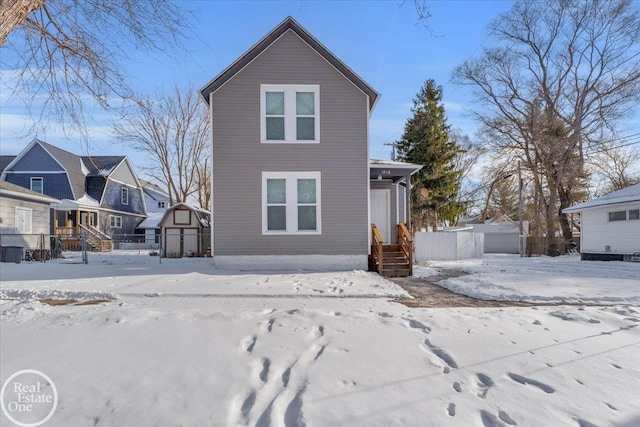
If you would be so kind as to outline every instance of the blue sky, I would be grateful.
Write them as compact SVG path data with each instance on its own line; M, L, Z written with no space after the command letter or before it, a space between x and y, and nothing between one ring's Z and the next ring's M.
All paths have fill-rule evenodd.
M404 123L409 116L413 97L427 79L432 78L444 88L444 98L449 124L472 137L477 126L465 111L477 107L467 88L458 87L450 81L452 70L465 60L479 55L484 47L490 47L492 42L487 36L486 26L500 14L511 7L512 1L429 1L431 16L428 29L418 23L413 1L295 1L181 1L182 6L193 12L195 19L194 35L187 40L185 52L138 54L124 65L134 88L148 92L164 87L190 82L199 89L290 14L329 49L382 94L370 123L371 157L385 159L390 157L390 147L383 144L400 138ZM16 154L35 136L60 147L79 154L88 150L79 137L66 137L60 128L52 127L45 133L24 135L24 129L29 128L30 120L19 105L6 101L6 96L2 96L0 119L0 154ZM113 141L110 135L110 122L98 114L95 127L91 127L91 155L128 154L135 165L143 164L145 159L125 145Z

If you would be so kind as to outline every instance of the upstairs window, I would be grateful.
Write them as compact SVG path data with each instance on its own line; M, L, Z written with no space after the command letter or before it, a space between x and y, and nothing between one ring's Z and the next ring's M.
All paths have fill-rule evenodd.
M266 143L319 143L319 85L261 85L261 142Z
M121 204L126 205L128 205L129 199L129 192L127 188L122 188L121 191Z
M263 172L263 234L283 234L287 233L312 234L320 234L321 230L320 207L320 172Z
M31 178L30 179L30 189L35 192L43 194L43 178L41 177L33 177Z
M640 219L640 209L636 209L634 210L629 210L628 212L629 220L636 220Z

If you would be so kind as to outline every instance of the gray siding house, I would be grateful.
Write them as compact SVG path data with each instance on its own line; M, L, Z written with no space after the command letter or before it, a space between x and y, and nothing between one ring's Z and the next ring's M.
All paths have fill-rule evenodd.
M370 245L369 187L372 177L387 191L401 182L384 164L373 172L369 160L369 117L379 97L378 93L289 16L255 45L200 90L210 109L213 133L212 150L212 201L213 225L212 250L217 268L366 268ZM398 206L406 206L405 201L389 205L388 221L398 220ZM403 169L403 179L411 174L410 169ZM395 191L389 199L398 200Z

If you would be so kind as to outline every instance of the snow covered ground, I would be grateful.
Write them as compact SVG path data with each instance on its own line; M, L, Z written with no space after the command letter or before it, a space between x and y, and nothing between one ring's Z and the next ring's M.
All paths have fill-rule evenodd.
M135 253L102 255L91 254L88 265L64 262L1 264L0 381L23 369L37 369L51 378L59 393L58 407L46 426L255 426L640 426L640 264L583 262L571 257L553 259L500 256L480 260L440 263L418 268L418 275L432 275L440 268L465 269L473 274L446 281L447 285L477 296L552 301L605 301L607 306L567 306L481 309L477 308L414 309L389 301L405 292L377 275L361 271L260 273L214 270L210 259L163 260ZM47 306L36 301L42 298L112 300L101 305ZM1 425L12 425L2 413Z

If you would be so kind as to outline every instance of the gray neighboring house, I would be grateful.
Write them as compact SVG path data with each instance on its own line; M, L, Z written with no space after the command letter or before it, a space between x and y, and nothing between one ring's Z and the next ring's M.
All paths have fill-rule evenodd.
M18 246L28 249L49 249L49 236L52 231L50 208L52 204L59 203L60 200L22 187L5 181L0 181L0 246ZM45 235L43 240L39 234Z
M212 124L212 214L212 250L217 268L256 268L366 269L371 248L371 222L383 230L385 243L395 242L397 223L409 219L409 192L404 190L411 177L421 166L369 160L369 118L380 95L292 18L288 17L239 58L201 89L201 94L210 109Z
M605 195L564 209L563 212L569 214L580 213L581 260L627 260L640 261L640 184L636 184Z

